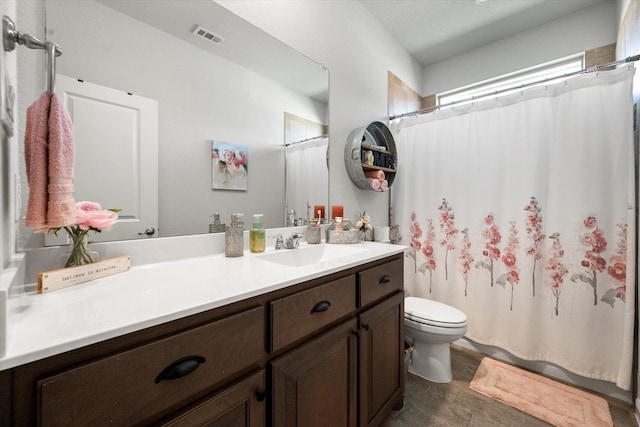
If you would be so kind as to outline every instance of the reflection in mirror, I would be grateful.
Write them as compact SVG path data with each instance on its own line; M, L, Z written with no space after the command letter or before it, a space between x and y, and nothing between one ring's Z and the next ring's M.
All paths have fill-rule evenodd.
M328 181L327 153L328 149L328 138L324 136L314 138L285 146L286 166L286 191L288 214L286 226L301 225L306 225L309 218L318 218L317 206L322 206L321 212L326 212L328 201L328 188L321 184Z
M290 113L285 113L285 157L286 203L287 209L286 226L301 225L307 224L310 218L318 218L316 208L321 206L321 212L325 212L328 205L328 186L323 184L328 182L328 147L329 143L326 126L302 118Z
M127 0L46 0L47 39L59 43L64 52L57 62L57 72L90 83L155 100L158 104L158 224L139 223L140 232L154 225L160 237L190 234L207 233L214 213L219 211L222 223L228 223L232 212L241 212L248 218L254 213L263 213L265 227L283 227L285 220L285 168L283 150L285 112L326 125L328 120L328 73L324 68L254 27L211 0L191 0L187 7L180 1ZM249 154L248 183L246 191L211 190L211 146L214 139L246 146ZM199 26L218 36L223 41L218 45L192 33ZM109 176L96 174L84 188L110 182ZM328 186L327 178L318 178L316 186L326 193ZM95 200L94 194L76 194L76 200ZM98 162L96 158L76 158L76 163ZM135 212L122 212L123 219L135 218ZM109 239L109 233L101 233L92 240ZM129 200L123 206L136 206ZM133 234L130 238L148 238Z

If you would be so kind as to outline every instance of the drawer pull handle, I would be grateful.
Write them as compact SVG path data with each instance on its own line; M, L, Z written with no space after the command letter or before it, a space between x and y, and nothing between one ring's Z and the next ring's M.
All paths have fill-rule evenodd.
M385 275L381 277L379 283L382 284L390 283L391 281L391 276L387 275Z
M261 389L259 389L255 391L255 395L258 402L262 402L265 399L266 395L266 391Z
M159 383L164 380L171 380L183 377L189 374L199 367L199 365L205 362L205 357L195 355L193 356L189 356L176 360L164 369L155 379L155 383Z
M328 301L324 300L317 303L314 306L311 310L311 314L319 312L323 312L328 310L332 304Z

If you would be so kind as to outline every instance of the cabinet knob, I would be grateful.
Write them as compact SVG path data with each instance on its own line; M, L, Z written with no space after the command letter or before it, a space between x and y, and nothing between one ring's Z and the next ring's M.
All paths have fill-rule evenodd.
M262 389L259 389L255 391L255 395L258 402L262 402L265 399L266 395L266 391Z
M164 380L171 380L183 377L189 374L199 367L199 365L205 362L205 357L194 355L182 358L175 361L165 368L155 379L155 383L159 383Z
M369 325L367 324L363 324L361 325L364 330L367 331L369 330Z
M391 282L391 276L387 275L384 275L380 278L379 283L382 284L386 284Z
M329 301L324 300L315 304L311 310L311 314L316 313L327 311L330 308L331 304Z
M356 329L354 329L353 331L352 329L352 334L358 338L360 337L360 331Z

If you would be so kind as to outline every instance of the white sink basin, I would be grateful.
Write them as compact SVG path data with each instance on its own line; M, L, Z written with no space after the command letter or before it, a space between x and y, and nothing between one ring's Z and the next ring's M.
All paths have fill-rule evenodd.
M260 255L258 259L277 264L293 267L299 267L323 262L363 253L368 250L359 244L347 244L343 245L329 244L320 244L318 245L308 245L293 249L284 249Z

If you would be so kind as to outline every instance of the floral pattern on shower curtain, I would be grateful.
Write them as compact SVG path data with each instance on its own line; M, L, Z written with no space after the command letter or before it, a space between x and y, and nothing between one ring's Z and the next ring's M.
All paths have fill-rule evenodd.
M398 149L398 169L392 195L393 223L407 249L406 288L410 294L433 299L456 307L468 315L468 338L482 344L499 347L523 359L550 362L583 376L612 382L626 391L631 388L635 287L635 196L632 93L633 67L625 67L619 70L586 74L558 84L532 88L521 93L393 123Z

